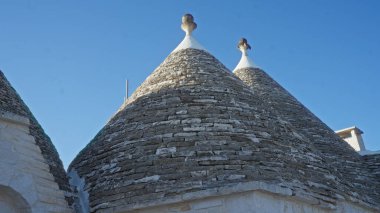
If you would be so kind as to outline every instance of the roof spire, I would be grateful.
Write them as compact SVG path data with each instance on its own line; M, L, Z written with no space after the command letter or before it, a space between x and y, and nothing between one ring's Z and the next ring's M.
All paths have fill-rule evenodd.
M247 39L243 38L242 37L239 41L237 48L238 47L242 53L242 55L241 59L236 67L233 72L234 72L239 69L246 68L257 68L257 67L253 62L248 56L248 55L247 51L251 49L251 47L248 43Z
M192 32L197 28L197 24L194 21L194 17L190 14L185 14L182 18L182 22L181 27L184 32L185 30L186 35L182 42L181 42L173 52L175 52L179 50L190 48L196 49L205 50L195 39L192 35Z
M241 38L238 44L238 49L240 49L240 51L244 54L242 55L246 55L247 57L248 53L247 55L247 50L250 50L251 48L251 47L248 43L247 39L243 38Z
M194 21L194 17L190 14L185 14L182 18L182 22L181 29L185 31L187 36L191 36L192 31L196 29L197 28L197 24Z

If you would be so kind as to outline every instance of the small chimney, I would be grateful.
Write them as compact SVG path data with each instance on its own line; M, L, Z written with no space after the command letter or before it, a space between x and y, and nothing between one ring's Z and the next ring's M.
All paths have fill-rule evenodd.
M358 128L355 126L352 127L336 131L337 134L352 147L356 151L365 151L366 149L361 135L363 134L363 131Z

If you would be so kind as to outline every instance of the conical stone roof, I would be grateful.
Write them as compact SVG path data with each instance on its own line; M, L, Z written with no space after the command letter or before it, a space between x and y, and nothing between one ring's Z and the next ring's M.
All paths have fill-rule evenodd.
M0 71L0 114L11 113L28 118L30 123L29 129L31 136L33 136L37 146L40 148L42 155L46 162L49 166L50 172L53 176L60 189L67 192L71 192L65 170L64 170L62 162L59 157L58 153L50 139L46 134L29 109L6 78L2 71ZM70 204L72 202L70 197L65 197Z
M367 166L363 158L357 153L331 129L316 116L279 84L264 71L256 66L237 66L233 73L244 82L265 102L273 109L278 112L285 121L290 123L294 127L296 131L300 133L307 138L323 157L325 161L340 173L342 178L347 184L348 190L358 195L357 199L374 204L375 206L380 204L380 181L375 175Z
M137 209L143 207L176 202L240 191L258 189L306 200L327 208L332 208L338 199L356 199L355 193L351 193L349 183L346 183L341 174L327 164L318 150L300 133L281 117L277 111L272 108L214 57L203 49L185 48L173 52L165 60L144 82L126 102L118 112L78 155L70 165L69 170L78 174L85 182L85 189L88 194L90 211L110 211L114 212ZM364 201L362 205L372 205Z

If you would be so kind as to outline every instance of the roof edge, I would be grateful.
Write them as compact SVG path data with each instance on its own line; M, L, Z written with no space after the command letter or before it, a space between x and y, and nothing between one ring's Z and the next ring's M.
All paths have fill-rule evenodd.
M297 191L289 187L294 184L289 183L289 186L286 183L277 184L273 183L267 183L260 181L250 181L250 182L230 184L222 187L210 188L210 189L193 192L189 192L182 195L172 196L174 197L158 200L148 201L137 204L130 204L123 206L112 207L106 208L101 204L92 208L91 211L96 211L102 209L108 209L117 212L121 212L156 207L164 205L176 204L177 203L202 199L213 197L253 191L261 191L283 197L291 197L298 201L301 201L314 206L329 210L335 210L340 203L336 202L333 204L314 197L308 193L306 194L301 191ZM376 210L380 210L380 207L375 206L352 197L345 198L341 196L337 196L336 201L343 201L354 203L361 207Z
M335 133L339 133L348 132L354 130L355 130L356 133L363 134L364 132L362 130L355 126L350 127L339 130L335 131Z

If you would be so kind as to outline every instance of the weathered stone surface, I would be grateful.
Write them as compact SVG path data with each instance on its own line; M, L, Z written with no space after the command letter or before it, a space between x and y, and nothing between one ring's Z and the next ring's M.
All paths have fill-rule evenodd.
M380 179L378 166L376 174L376 162L380 162L380 158L376 159L376 156L366 156L362 158L344 141L332 130L304 106L286 90L261 69L257 68L242 68L234 71L234 74L244 82L272 108L277 111L282 118L283 122L291 124L297 130L292 134L301 140L306 140L316 148L325 163L330 165L332 169L338 170L337 176L333 176L325 174L325 178L332 180L341 180L344 191L359 200L363 200L376 206L380 205ZM317 153L311 153L307 156L310 156L309 160L315 159ZM320 186L317 188L324 188Z
M64 170L62 162L59 157L59 155L50 139L46 134L33 115L29 109L14 89L7 80L2 72L0 70L0 113L4 114L8 112L11 113L28 118L30 122L29 129L30 133L34 138L35 142L40 149L45 162L49 167L49 171L53 176L60 189L66 192L68 202L71 204L72 200L69 194L71 192L65 170Z
M286 193L316 201L318 205L336 205L338 199L356 199L371 207L379 203L376 196L359 197L364 194L356 194L355 185L344 178L346 170L338 170L325 160L325 156L299 131L265 100L255 93L216 59L204 50L186 49L171 54L144 82L127 101L110 121L78 155L70 165L69 170L74 169L84 179L89 196L90 208L92 212L100 211L105 212L132 210L148 203L157 205L165 203L177 202L183 199L194 199L198 196L212 196L227 192L231 193L235 190L232 186L259 180L262 185L269 185L264 190L277 192L279 188L286 187ZM117 171L110 168L103 170L112 163L116 163ZM220 191L220 188L228 185L232 188ZM329 137L326 132L319 137Z
M379 182L378 184L380 185L380 154L369 154L371 155L366 155L362 156L363 161L364 159L365 164L370 172L371 172L371 174L375 175L376 178Z

